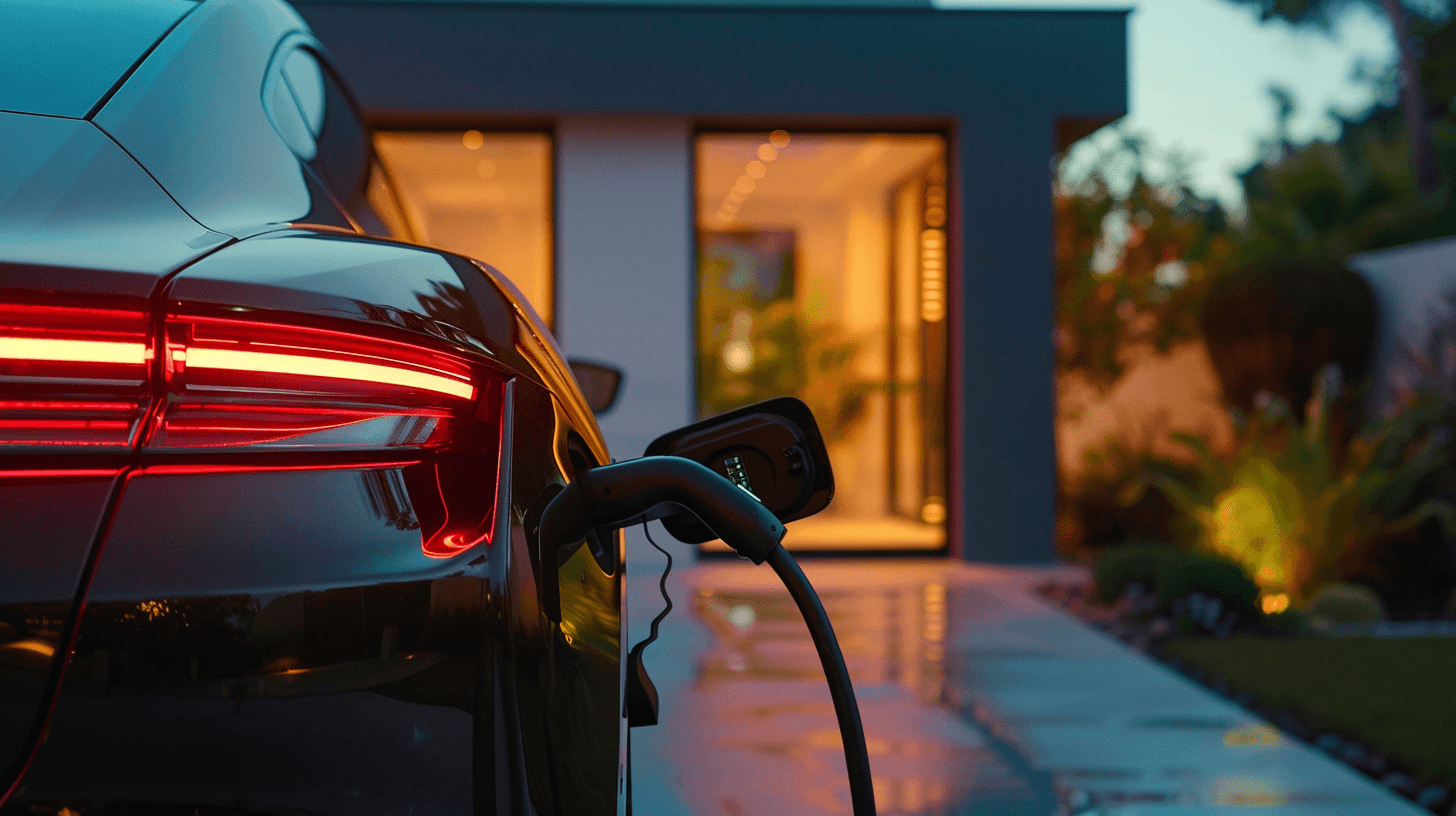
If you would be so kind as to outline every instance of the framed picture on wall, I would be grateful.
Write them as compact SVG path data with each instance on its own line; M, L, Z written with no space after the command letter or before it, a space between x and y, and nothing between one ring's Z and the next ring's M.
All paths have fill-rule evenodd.
M779 300L792 299L794 295L795 257L795 232L787 229L715 232L699 233L699 293L735 301L751 300L763 305Z
M796 235L791 229L700 232L698 238L698 414L708 416L778 394L795 393L803 374L799 371L799 328L795 320Z

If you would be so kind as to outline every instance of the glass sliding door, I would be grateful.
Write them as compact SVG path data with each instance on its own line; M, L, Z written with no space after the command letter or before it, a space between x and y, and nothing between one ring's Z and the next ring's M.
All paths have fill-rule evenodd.
M796 395L813 407L830 450L838 486L834 503L820 516L792 523L786 544L795 549L860 550L933 550L945 546L946 492L947 195L944 138L933 134L772 133L700 133L696 147L698 258L697 319L697 405L703 417L782 393Z
M422 242L481 260L503 272L527 297L549 326L553 320L552 140L549 134L538 132L483 132L478 130L450 131L382 131L375 135L376 150L391 174L412 230Z

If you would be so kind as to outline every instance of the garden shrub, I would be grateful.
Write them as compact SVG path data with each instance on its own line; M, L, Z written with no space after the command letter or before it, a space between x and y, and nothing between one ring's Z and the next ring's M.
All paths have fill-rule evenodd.
M1154 584L1156 595L1161 605L1168 605L1176 599L1197 592L1221 600L1226 607L1243 610L1252 609L1259 595L1259 587L1239 563L1222 558L1196 553L1176 553L1158 563Z
M1255 410L1259 392L1277 395L1293 406L1304 406L1312 396L1311 382L1324 366L1335 363L1353 383L1361 381L1366 374L1375 327L1376 304L1370 284L1340 262L1295 259L1261 263L1234 270L1213 280L1203 308L1199 326L1225 400L1247 414Z
M1151 542L1136 542L1108 549L1101 554L1094 567L1094 578L1099 599L1108 604L1116 600L1133 584L1140 583L1150 590L1154 589L1161 564L1167 559L1178 556L1179 552L1166 544Z
M1196 532L1167 497L1155 491L1141 491L1137 489L1149 473L1159 473L1175 479L1188 480L1192 475L1185 466L1150 452L1148 444L1133 444L1114 438L1101 447L1086 452L1084 469L1078 478L1063 478L1059 485L1059 513L1071 526L1071 532L1058 537L1062 556L1075 560L1093 560L1100 551L1138 541L1191 541Z
M1438 519L1449 533L1456 532L1456 511L1448 501L1429 498L1425 487L1431 475L1450 461L1447 441L1436 431L1445 406L1432 401L1410 403L1391 416L1374 419L1347 443L1333 436L1330 419L1341 387L1337 369L1330 367L1318 377L1301 426L1284 400L1272 397L1243 424L1230 455L1217 456L1202 439L1184 434L1174 436L1199 459L1198 479L1192 484L1150 473L1147 482L1163 491L1199 526L1198 548L1242 563L1263 591L1272 595L1287 593L1296 605L1309 601L1319 587L1363 574L1379 546L1419 527L1426 519Z
M1310 618L1322 623L1336 625L1379 622L1386 617L1380 597L1372 589L1358 584L1348 583L1335 583L1325 587L1314 596L1306 610Z

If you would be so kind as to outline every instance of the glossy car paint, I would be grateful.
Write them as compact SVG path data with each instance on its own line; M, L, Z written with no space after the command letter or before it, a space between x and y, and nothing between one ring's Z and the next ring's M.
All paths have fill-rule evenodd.
M137 808L315 813L603 813L616 810L623 783L621 538L585 543L559 564L541 564L525 519L578 471L609 460L603 440L551 337L514 287L494 270L462 257L362 234L364 183L373 183L365 133L336 87L311 103L297 88L298 53L332 69L300 20L282 3L211 0L192 9L152 2L116 25L157 35L132 37L133 61L100 54L69 107L0 113L0 145L18 160L0 164L0 304L38 309L82 303L133 311L148 328L148 394L132 442L122 450L35 450L0 437L0 758L5 811L103 813ZM497 432L359 448L310 447L307 435L265 446L181 447L160 445L187 376L173 344L190 320L289 328L424 350L469 367L478 408L449 427L490 427ZM537 607L541 581L560 582L563 620L553 624ZM324 118L290 131L285 116L323 98ZM51 33L87 9L56 8ZM23 377L0 375L0 388L38 387Z
M140 0L123 8L118 4L99 4L85 0L16 0L5 5L5 48L0 53L0 75L8 78L0 87L0 111L18 111L55 116L84 117L114 89L116 83L175 23L196 6L189 0ZM70 58L84 53L85 59Z

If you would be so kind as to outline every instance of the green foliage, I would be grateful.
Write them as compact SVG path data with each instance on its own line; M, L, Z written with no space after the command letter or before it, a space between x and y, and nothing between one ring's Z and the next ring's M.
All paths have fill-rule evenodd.
M1274 633L1287 636L1297 636L1321 634L1320 630L1313 625L1309 617L1303 610L1286 609L1280 612L1266 613L1263 618L1263 623L1266 629Z
M1413 169L1409 126L1396 107L1384 103L1355 118L1341 119L1341 134L1333 140L1293 145L1287 127L1298 102L1286 90L1271 88L1277 122L1262 159L1240 175L1248 215L1233 225L1215 202L1194 196L1183 178L1186 159L1176 154L1156 155L1141 138L1115 131L1093 143L1111 145L1089 161L1091 171L1064 169L1056 194L1057 367L1060 374L1076 372L1097 388L1109 389L1123 373L1128 349L1150 343L1161 349L1195 335L1197 316L1209 285L1228 269L1303 261L1341 261L1354 253L1456 234L1456 15L1439 23L1411 20L1412 53L1426 104L1431 155L1446 185L1433 195L1424 193ZM1348 4L1340 0L1230 0L1254 8L1263 19L1282 18L1293 23L1328 26ZM1158 283L1157 269L1171 259L1183 264L1187 281L1177 287ZM1400 92L1394 71L1367 76L1380 97L1393 100ZM1147 172L1150 163L1173 166L1173 173Z
M1216 202L1196 196L1178 171L1169 182L1152 182L1144 164L1151 157L1179 167L1184 162L1180 156L1152 157L1142 139L1121 133L1108 150L1091 161L1091 171L1076 181L1066 180L1057 187L1055 201L1057 372L1078 372L1095 388L1107 389L1123 374L1127 348L1150 344L1164 352L1177 342L1196 337L1196 318L1207 280L1221 267L1231 248L1225 213ZM1126 175L1133 179L1128 187L1113 181Z
M864 415L870 396L886 384L857 374L856 357L864 341L830 322L813 322L798 312L795 302L786 298L751 311L753 318L751 334L752 364L737 372L728 365L722 354L729 337L708 331L700 332L698 352L699 406L704 415L711 415L777 396L794 395L808 403L827 441L843 438ZM711 319L709 326L728 326L734 309L747 308L721 295L722 303L712 302L705 294L699 312Z
M1099 599L1107 603L1115 601L1133 584L1140 583L1151 590L1155 585L1163 562L1176 555L1177 551L1168 545L1150 542L1140 542L1127 544L1110 549L1101 554L1094 567L1094 580Z
M1267 710L1296 712L1314 728L1350 737L1412 769L1428 781L1456 786L1456 695L1451 694L1451 678L1456 675L1456 652L1448 638L1233 637L1228 639L1178 638L1164 645L1165 653L1192 663L1236 690L1253 692Z
M1232 608L1252 609L1259 596L1259 588L1241 565L1224 558L1201 553L1175 552L1157 565L1154 587L1159 603L1165 605L1180 597L1196 592L1219 599Z
M1131 442L1115 435L1103 445L1085 452L1084 466L1076 478L1066 475L1059 483L1059 546L1064 556L1078 560L1095 551L1137 540L1173 541L1190 539L1192 533L1177 511L1162 494L1138 489L1149 472L1159 472L1171 478L1187 478L1186 467L1150 451L1155 433L1159 438L1167 432L1161 425L1150 425L1144 429L1141 442Z
M1199 526L1199 548L1240 561L1266 592L1289 592L1297 602L1308 600L1321 586L1358 574L1380 542L1409 531L1428 518L1439 519L1448 531L1456 532L1456 512L1445 500L1423 499L1422 488L1430 476L1448 462L1449 450L1435 432L1445 406L1434 401L1414 402L1388 417L1373 420L1345 445L1332 438L1330 420L1339 384L1332 372L1320 377L1301 428L1284 400L1273 398L1244 424L1229 456L1216 456L1201 439L1185 435L1174 436L1198 458L1200 474L1192 484L1152 474L1147 481L1165 493Z
M1141 584L1155 596L1160 606L1165 607L1175 600L1195 592L1219 599L1231 608L1251 609L1258 598L1259 589L1240 564L1216 555L1184 551L1165 543L1151 542L1136 542L1106 550L1094 566L1094 579L1099 599L1109 603L1122 596L1133 584Z
M1385 619L1384 607L1379 596L1371 589L1362 585L1344 582L1331 584L1321 589L1310 602L1305 611L1311 619L1322 624L1335 625L1378 622Z
M1335 363L1350 382L1363 380L1375 331L1376 303L1370 284L1340 261L1317 261L1306 259L1253 264L1225 273L1210 285L1199 325L1225 401L1245 412L1252 411L1256 395L1263 391L1277 395L1300 407L1308 402L1314 377L1326 364Z
M1242 262L1297 257L1341 258L1360 252L1456 233L1456 213L1449 196L1424 197L1412 173L1409 142L1404 133L1386 122L1394 113L1388 108L1377 108L1361 121L1344 121L1340 138L1301 145L1285 144L1241 175L1248 211L1247 221L1240 235L1238 257ZM1449 123L1440 122L1435 134L1437 154L1449 167L1456 142Z
M1343 120L1340 136L1332 141L1293 146L1282 129L1268 146L1266 158L1241 176L1250 215L1240 241L1244 258L1281 257L1291 253L1332 257L1456 234L1456 71L1456 15L1437 22L1406 15L1410 35L1394 37L1414 68L1411 87L1402 89L1399 70L1394 65L1382 75L1367 75L1378 95L1401 105L1381 104L1358 117ZM1326 27L1350 4L1349 0L1232 0L1259 9L1261 16ZM1432 188L1430 174L1425 175L1425 191L1417 179L1415 151L1423 154L1419 163L1445 184ZM1293 114L1292 100L1284 94L1282 120ZM1365 4L1384 13L1386 3L1364 0Z

